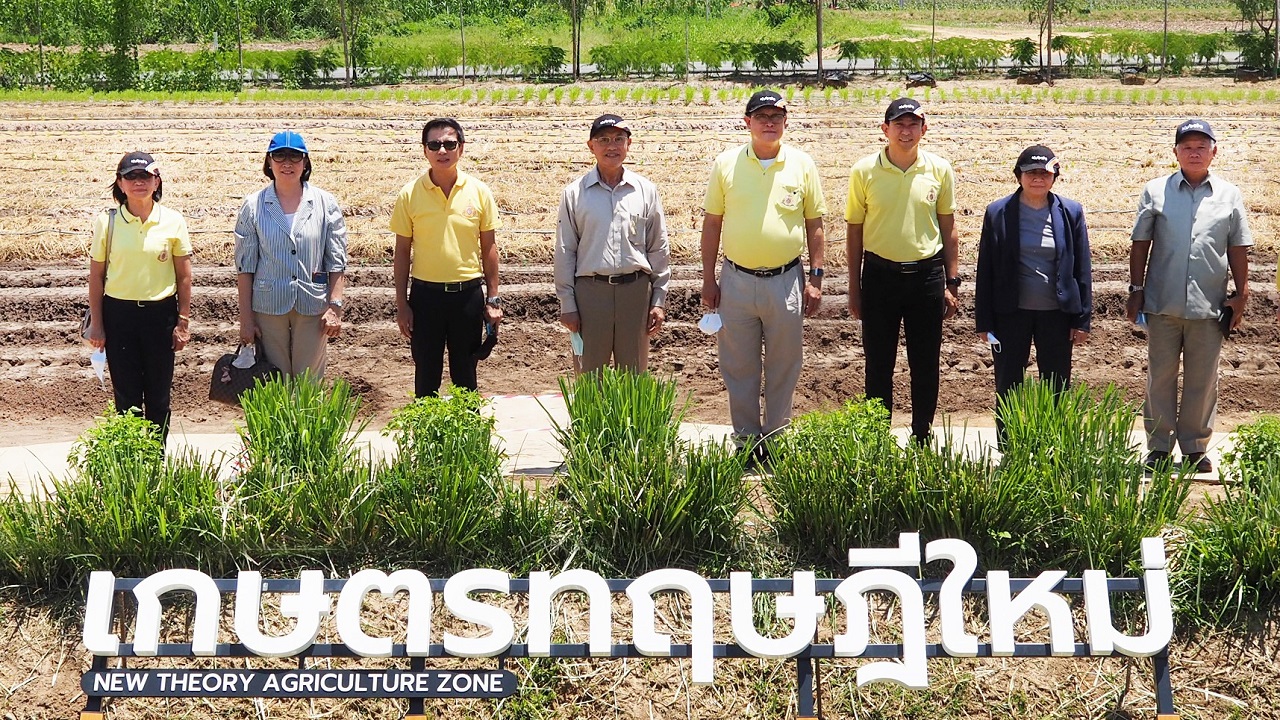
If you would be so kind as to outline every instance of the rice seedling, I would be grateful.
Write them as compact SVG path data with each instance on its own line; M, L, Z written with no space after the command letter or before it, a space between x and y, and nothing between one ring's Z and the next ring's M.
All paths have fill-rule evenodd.
M553 96L553 100L554 104L558 105L562 104L562 101L565 95L564 88L560 87L554 88Z
M614 93L613 89L609 87L604 87L600 89L600 102L606 104L609 102Z
M659 380L650 375L607 370L572 380L560 379L570 415L568 425L558 425L555 432L566 452L565 475L559 485L588 565L617 572L632 573L665 566L725 568L741 543L741 513L746 503L746 488L742 479L743 459L732 449L717 445L690 447L679 438L679 423L685 409L677 407L676 382Z
M235 567L238 532L235 515L224 499L217 459L203 460L191 452L157 463L128 460L122 453L95 446L88 451L97 458L114 458L110 463L94 468L95 475L54 481L52 492L28 497L14 486L0 505L0 575L5 581L56 594L76 588L90 571L107 569L126 576L143 576L167 568L190 567L217 574ZM88 443L114 443L121 437L100 435Z
M1053 509L1050 554L1044 559L1068 570L1103 569L1117 575L1137 566L1141 538L1157 536L1181 518L1180 509L1190 489L1188 478L1160 470L1149 481L1145 479L1141 455L1129 437L1136 409L1114 385L1095 391L1082 383L1058 393L1051 384L1032 381L1001 399L996 410L1004 423L1005 445L998 473L1011 475L1040 493L1036 500Z
M542 87L537 89L537 100L539 105L546 105L550 92L549 88Z
M1273 454L1259 460L1245 482L1224 484L1222 500L1208 499L1200 518L1188 526L1185 545L1179 553L1174 575L1175 607L1195 623L1212 624L1238 620L1241 613L1271 608L1280 596L1280 535L1275 531L1280 525L1280 457Z
M687 85L683 87L683 103L687 106L693 104L695 97L695 88Z
M706 105L710 105L711 102L712 92L711 88L704 86L701 90L700 94L702 104Z
M537 88L530 86L525 86L521 94L522 103L528 105L533 99Z
M246 426L241 432L250 466L240 476L235 492L246 517L245 539L247 552L263 559L307 557L332 565L353 562L370 548L369 542L376 514L373 461L362 457L355 438L366 424L355 420L361 403L343 380L326 384L308 374L261 384L242 398Z
M583 92L581 87L575 85L569 88L568 94L569 104L575 104L581 97Z

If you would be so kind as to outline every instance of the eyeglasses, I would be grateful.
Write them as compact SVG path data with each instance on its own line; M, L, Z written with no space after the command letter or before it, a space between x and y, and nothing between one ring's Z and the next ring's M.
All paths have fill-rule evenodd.
M278 150L270 153L271 159L279 163L294 164L303 162L306 156L305 154L294 150Z
M124 180L133 182L149 180L154 177L152 174L144 170L133 170L121 176Z
M442 147L447 151L455 151L461 143L457 140L430 140L425 143L428 150L434 152L439 151Z
M602 135L591 138L592 141L603 146L614 145L624 145L631 138L623 133L622 135Z
M780 124L786 121L787 115L784 113L774 113L766 114L759 113L752 115L752 118L757 121L768 124Z

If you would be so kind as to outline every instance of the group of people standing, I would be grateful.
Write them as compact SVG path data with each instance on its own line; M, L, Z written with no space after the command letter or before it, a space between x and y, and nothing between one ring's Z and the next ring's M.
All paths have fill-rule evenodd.
M701 300L712 319L735 440L754 463L767 463L767 437L788 426L803 361L803 319L819 312L825 268L824 198L817 166L808 154L782 141L790 113L781 94L764 89L751 95L743 117L750 141L721 153L713 162L703 206ZM1193 119L1178 126L1173 145L1180 169L1145 186L1132 236L1128 316L1148 328L1149 376L1144 415L1152 466L1168 462L1175 440L1186 462L1205 473L1216 404L1218 359L1224 334L1239 323L1248 300L1248 221L1240 189L1208 171L1218 140L1208 122ZM852 165L845 214L849 272L848 313L862 325L866 395L893 409L893 374L902 337L910 370L911 438L922 445L930 436L938 401L943 324L959 310L963 286L955 222L955 172L946 160L919 147L929 128L923 107L911 98L890 102L881 125L885 146ZM502 225L492 190L458 167L465 150L464 129L454 118L436 118L421 133L428 171L402 187L391 214L397 325L412 347L417 397L439 393L446 351L452 384L475 390L477 363L493 345L502 316L495 233ZM571 333L575 370L589 373L611 363L636 372L646 371L650 338L662 330L671 271L664 211L655 184L625 166L634 131L622 117L607 113L591 123L587 143L596 165L562 190L555 238L554 277L561 322ZM1036 144L1021 152L1012 169L1018 189L986 208L979 242L974 302L977 334L993 351L998 402L1021 382L1034 344L1041 376L1061 389L1070 383L1072 347L1088 340L1093 300L1088 230L1082 205L1052 191L1062 167L1051 148ZM311 159L303 137L287 130L272 137L262 167L271 184L245 198L234 230L241 343L257 343L270 362L288 374L325 372L325 340L341 332L347 229L334 196L310 184ZM92 344L106 347L118 409L137 408L160 427L167 427L174 354L189 341L191 245L182 215L161 205L160 167L149 154L134 151L120 160L112 190L118 205L95 223L89 282ZM1177 394L1180 363L1184 377L1181 403Z

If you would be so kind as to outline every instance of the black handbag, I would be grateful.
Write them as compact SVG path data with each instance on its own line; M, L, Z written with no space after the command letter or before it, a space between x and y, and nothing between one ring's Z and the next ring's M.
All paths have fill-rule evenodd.
M210 383L209 399L226 405L239 406L241 395L254 387L257 381L267 382L280 377L280 370L268 361L265 354L260 347L255 348L255 362L250 368L237 368L233 364L243 346L238 346L235 352L224 354L215 363Z

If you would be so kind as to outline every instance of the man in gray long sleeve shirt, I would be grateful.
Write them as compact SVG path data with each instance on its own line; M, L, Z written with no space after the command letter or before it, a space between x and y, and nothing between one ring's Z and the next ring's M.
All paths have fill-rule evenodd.
M555 286L561 309L560 322L572 332L580 333L583 349L575 364L578 372L593 372L613 361L617 367L641 373L647 369L649 338L659 332L665 317L663 308L670 276L668 243L662 206L654 183L623 167L631 142L631 130L619 116L606 114L593 121L587 145L596 160L596 166L564 189L559 209L555 255Z

